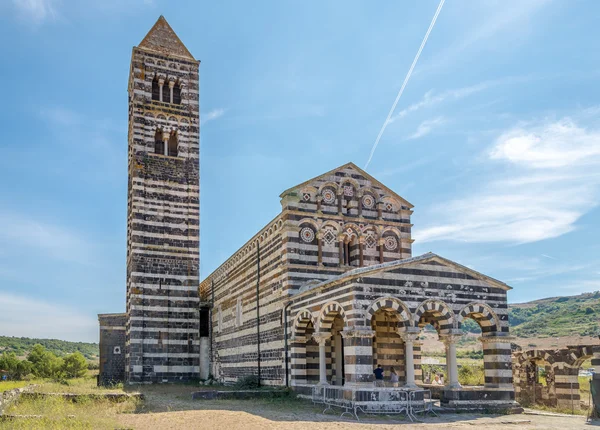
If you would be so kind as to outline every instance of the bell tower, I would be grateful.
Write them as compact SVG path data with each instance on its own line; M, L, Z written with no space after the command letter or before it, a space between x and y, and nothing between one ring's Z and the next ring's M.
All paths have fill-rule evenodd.
M161 16L139 45L133 48L129 78L128 179L127 248L127 290L125 379L127 383L172 382L199 378L199 321L198 317L199 249L199 62L190 53L164 18Z

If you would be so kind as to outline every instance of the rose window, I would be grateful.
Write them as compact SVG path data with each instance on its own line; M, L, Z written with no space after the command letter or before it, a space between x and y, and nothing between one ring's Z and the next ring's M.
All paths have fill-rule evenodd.
M313 242L314 238L315 237L314 232L311 228L307 227L305 227L301 230L300 235L303 241L309 243Z
M372 209L374 207L375 203L375 202L373 197L369 195L365 195L363 198L362 202L364 207L368 209Z
M335 194L332 190L326 189L328 190L324 190L322 194L323 197L323 201L327 204L332 204L335 202L335 198L336 198Z
M397 239L393 236L389 236L384 239L384 245L387 250L392 251L397 249L398 244Z

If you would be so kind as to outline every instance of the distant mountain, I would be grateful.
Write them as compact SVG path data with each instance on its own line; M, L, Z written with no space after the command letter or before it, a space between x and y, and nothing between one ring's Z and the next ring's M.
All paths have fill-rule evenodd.
M0 336L0 353L5 352L14 352L19 356L26 356L35 344L40 344L52 352L59 356L66 355L78 351L82 353L86 358L93 361L98 360L99 350L99 345L96 343L72 342L53 339L40 339L21 337L14 337Z
M542 299L524 303L509 305L509 320L512 334L522 338L541 337L588 336L595 336L599 334L600 302L600 291L592 293L586 293L575 296L554 297Z

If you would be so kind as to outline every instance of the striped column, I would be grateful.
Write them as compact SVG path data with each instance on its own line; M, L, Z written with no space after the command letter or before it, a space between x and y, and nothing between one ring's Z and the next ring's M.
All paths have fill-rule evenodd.
M346 329L340 332L344 340L344 356L345 386L372 386L374 377L373 372L373 337L376 331L367 329Z
M405 331L399 331L399 334L402 338L404 342L405 346L405 368L406 381L404 388L414 389L418 388L415 382L414 350L414 343L417 339L420 331L420 329L412 327L408 327Z
M480 338L483 344L484 362L485 384L485 388L500 388L513 390L513 373L511 357L511 342L515 337L507 336L485 335Z
M307 365L306 336L296 336L290 339L291 345L291 355L290 360L292 385L298 385L307 384Z
M554 367L556 398L557 403L556 406L560 409L580 409L580 397L578 377L579 369L578 367L571 367L562 363L561 362L558 366Z

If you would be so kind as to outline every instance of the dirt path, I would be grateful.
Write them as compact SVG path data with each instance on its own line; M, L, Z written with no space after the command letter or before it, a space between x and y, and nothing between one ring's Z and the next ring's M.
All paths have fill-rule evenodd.
M191 389L182 393L180 389L171 393L150 388L145 392L146 400L138 413L119 415L119 421L125 427L137 429L170 429L269 430L274 429L321 430L344 429L360 430L364 429L383 430L398 428L433 429L473 428L498 429L572 429L589 428L583 416L565 417L530 415L486 416L467 414L445 414L438 418L428 416L425 423L412 423L392 417L382 417L378 418L362 417L360 422L340 418L339 414L322 415L322 407L316 407L306 401L291 400L201 401L191 401Z

